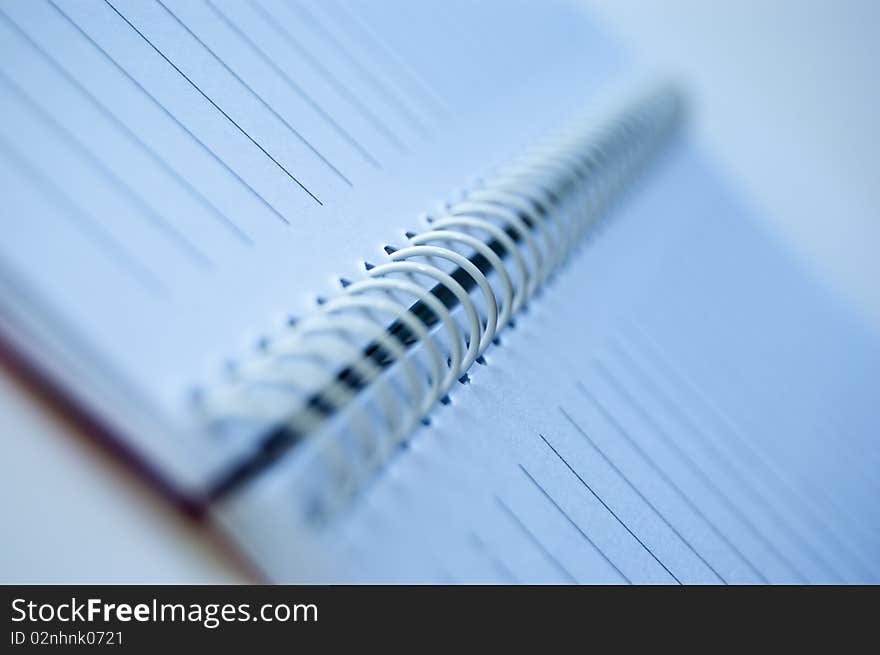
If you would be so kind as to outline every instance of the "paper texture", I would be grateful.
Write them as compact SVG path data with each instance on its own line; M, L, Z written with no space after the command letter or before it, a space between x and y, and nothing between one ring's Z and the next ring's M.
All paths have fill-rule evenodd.
M878 413L872 398L880 356L876 342L789 261L784 250L764 234L693 147L687 146L670 156L600 235L585 247L486 355L487 366L475 366L469 380L396 457L343 518L323 530L300 530L297 546L279 547L282 533L293 530L278 505L292 510L309 489L294 487L294 469L280 470L229 505L230 525L247 524L245 542L274 579L454 582L633 583L833 583L874 581L878 575L877 449Z

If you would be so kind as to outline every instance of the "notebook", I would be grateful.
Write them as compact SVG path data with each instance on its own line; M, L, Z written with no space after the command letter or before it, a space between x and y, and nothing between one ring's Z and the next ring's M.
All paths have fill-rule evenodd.
M687 133L687 100L683 88L639 71L576 4L516 2L299 2L276 0L41 0L0 5L0 88L4 109L0 143L6 229L0 245L0 326L5 344L102 425L147 473L224 533L268 580L277 582L828 583L876 581L880 570L877 381L877 337L800 265L731 191Z

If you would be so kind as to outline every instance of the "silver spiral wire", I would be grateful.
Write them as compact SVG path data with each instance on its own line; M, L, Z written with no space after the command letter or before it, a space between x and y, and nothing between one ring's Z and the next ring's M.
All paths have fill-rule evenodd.
M497 329L498 315L498 300L492 287L485 274L465 256L454 250L438 246L424 245L417 245L403 248L388 254L393 261L404 261L415 257L447 260L457 265L470 276L482 293L487 308L486 313L486 318L481 320L483 327L477 347L478 356L482 355L488 347L495 335Z
M480 355L481 335L482 328L480 316L472 299L465 288L449 274L433 265L419 262L401 261L395 261L378 266L370 271L371 275L380 276L400 272L412 275L420 274L433 279L445 287L456 297L466 316L468 327L468 336L465 341L466 345L465 355L460 365L459 375L463 375Z
M485 232L501 244L505 251L513 260L520 283L515 290L508 274L507 279L511 287L512 297L504 303L504 311L499 321L503 326L509 322L511 315L519 311L526 299L530 281L530 276L524 256L512 238L498 226L483 219L464 215L452 215L437 219L429 219L430 225L435 229L465 228ZM497 270L502 270L495 264Z
M500 298L493 292L493 301L490 306L494 305L496 309L493 316L486 322L493 321L493 328L491 336L487 335L487 339L491 340L500 327L505 326L508 322L513 308L514 292L513 283L506 264L502 260L486 243L467 233L447 228L443 230L435 230L413 236L410 240L413 244L422 245L434 242L451 242L468 246L488 260L498 277L502 288Z
M354 453L325 429L319 448L333 483L321 506L334 509L416 429L490 346L495 338L576 248L607 207L672 132L679 119L680 100L675 90L661 89L601 125L589 120L577 123L539 144L533 151L482 178L427 220L428 230L408 234L409 244L386 248L388 261L368 268L364 279L345 284L339 296L320 304L315 314L296 324L252 359L237 367L221 391L212 395L204 410L211 418L243 417L270 422L282 420L295 431L307 435L317 432L329 415L344 412L357 446ZM300 401L296 412L261 399L260 389L279 384ZM375 388L373 413L356 401L364 388ZM316 385L304 381L304 372L324 367ZM424 286L425 277L433 282L434 288Z

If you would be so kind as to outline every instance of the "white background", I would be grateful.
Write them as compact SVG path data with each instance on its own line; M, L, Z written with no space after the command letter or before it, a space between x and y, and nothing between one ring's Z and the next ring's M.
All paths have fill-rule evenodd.
M694 102L693 127L733 184L800 254L880 332L880 100L880 3L870 0L584 0L603 26L631 49L643 65L677 74L685 82Z

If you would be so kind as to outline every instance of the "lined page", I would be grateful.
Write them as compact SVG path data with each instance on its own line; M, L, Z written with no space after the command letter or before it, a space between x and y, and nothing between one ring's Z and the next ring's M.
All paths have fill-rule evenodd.
M116 381L132 387L159 414L185 426L191 390L212 381L290 318L311 312L316 296L330 294L339 276L353 276L366 260L379 258L385 245L400 239L417 214L435 209L469 179L510 158L582 106L621 68L622 58L577 10L563 3L370 3L204 0L38 0L0 4L0 88L5 112L0 131L0 169L5 190L6 235L0 243L5 305L16 320L89 345L93 354L71 353L91 371L96 352ZM240 444L211 444L198 462L227 459ZM172 442L150 456L179 460L181 448ZM525 48L536 28L542 30L542 48Z
M877 508L880 418L875 398L880 360L877 341L760 229L694 149L686 146L665 162L602 233L581 251L492 348L451 396L451 404L440 408L343 517L327 527L306 527L277 517L310 492L294 466L281 467L228 507L226 518L233 532L274 580L661 584L868 583L880 578L880 515Z

